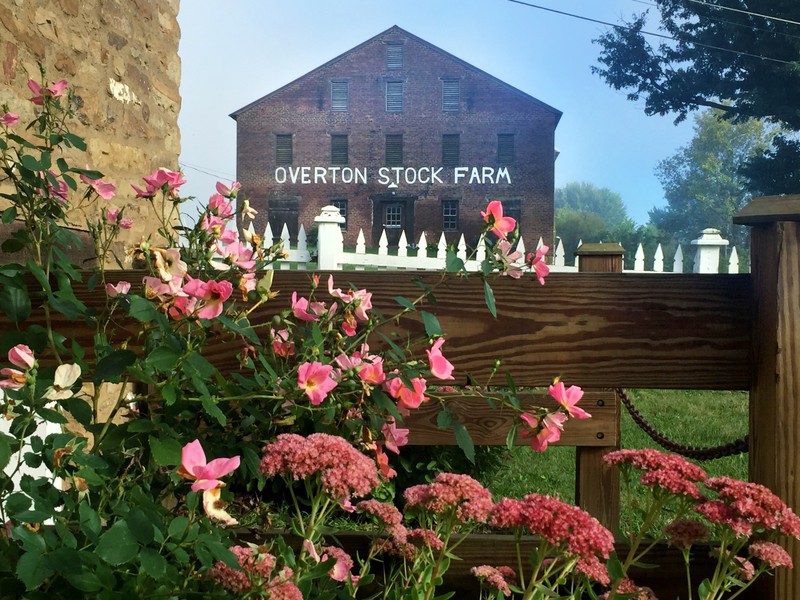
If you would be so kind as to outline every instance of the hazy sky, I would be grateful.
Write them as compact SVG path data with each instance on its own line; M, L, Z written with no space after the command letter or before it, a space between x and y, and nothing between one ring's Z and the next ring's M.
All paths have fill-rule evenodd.
M675 127L672 117L646 117L641 102L632 102L591 73L590 67L598 62L599 47L591 42L610 27L505 0L244 0L182 0L180 9L182 76L182 106L179 122L182 139L181 164L189 182L183 189L204 202L212 192L216 179L233 180L236 174L236 125L228 114L277 89L392 26L396 25L564 112L555 134L560 155L556 162L556 186L583 181L620 193L631 217L639 223L647 222L650 208L664 205L663 191L654 174L655 165L692 139L692 119ZM653 6L644 0L530 0L532 4L613 24Z

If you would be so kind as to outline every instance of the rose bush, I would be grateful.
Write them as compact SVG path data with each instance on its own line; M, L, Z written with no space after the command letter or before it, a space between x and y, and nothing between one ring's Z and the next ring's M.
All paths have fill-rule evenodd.
M635 591L626 570L642 556L634 537L631 558L619 560L613 552L613 536L589 515L558 500L537 495L494 501L490 491L467 475L443 473L406 491L398 509L392 499L393 460L409 439L402 418L425 403L438 403L465 454L472 456L472 442L465 428L448 417L446 401L455 369L446 356L446 335L428 306L436 287L421 285L418 298L398 298L398 314L384 317L373 310L371 292L310 276L308 291L292 290L289 306L277 305L270 266L283 252L249 228L237 233L233 222L256 215L236 184L219 183L192 228L181 223L183 174L161 167L132 187L135 202L149 203L158 229L118 255L120 231L134 227L116 186L95 169L70 166L87 146L70 128L71 98L67 82L29 82L37 115L23 132L18 116L4 106L0 118L0 194L7 202L0 219L22 225L1 244L10 261L0 267L0 307L8 325L0 338L9 365L0 369L0 414L7 424L0 440L0 597L162 597L343 598L372 594L385 598L435 598L459 543L477 526L539 536L536 551L512 567L483 565L474 572L493 597L596 596L608 587L611 598ZM704 479L686 468L679 472L647 468L657 512L665 507L667 493L695 501L696 517L719 527L720 576L701 586L701 598L732 589L732 564L753 577L788 563L771 539L747 545L750 536L771 531L797 536L794 515L763 492L725 481L705 482L719 497L704 503L686 490ZM556 380L549 390L557 409L522 409L513 389L493 390L492 400L518 413L520 433L540 452L559 439L566 420L591 416L578 406L583 390ZM511 250L517 224L492 200L482 214L490 250L482 272L519 277L528 271L544 284L546 246L523 258ZM237 540L237 521L249 516L253 499L276 489L288 499L290 531L300 542L293 547L281 535L260 546ZM350 556L329 537L332 516L374 521L378 532L366 556ZM91 270L79 268L72 259L80 240L69 227L77 206L93 215L84 226L93 240L96 262ZM409 312L417 314L425 329L419 339L397 340L381 329ZM222 372L203 351L221 339L237 358L237 370ZM57 314L93 332L92 344L85 347L52 325ZM742 494L783 515L778 521L757 517L737 503ZM684 546L697 527L677 523L668 532ZM108 266L141 268L130 282L109 276ZM81 301L77 285L105 298L100 310ZM461 272L464 264L451 252L447 269ZM497 311L488 281L485 298L490 313ZM738 561L745 546L753 559Z

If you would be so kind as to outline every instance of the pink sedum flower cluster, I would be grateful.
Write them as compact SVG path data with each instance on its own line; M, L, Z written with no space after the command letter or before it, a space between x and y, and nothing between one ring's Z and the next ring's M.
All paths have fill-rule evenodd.
M501 592L505 597L509 597L511 593L509 586L509 581L512 585L516 585L516 574L512 568L507 566L503 566L495 567L487 565L482 565L471 568L470 573L481 581L482 586L494 591Z
M380 480L375 462L360 452L342 437L317 432L306 437L295 434L282 434L277 436L276 440L266 446L260 464L260 469L263 474L269 477L281 476L288 480L299 480L311 477L318 477L324 492L331 498L341 503L348 501L352 497L364 497L380 485Z
M440 515L447 513L453 513L457 519L463 523L470 521L481 523L485 522L493 506L491 492L470 476L462 474L442 473L435 477L431 483L413 486L407 489L404 494L407 509L417 509Z
M711 522L727 526L738 536L749 536L753 534L768 531L785 534L800 539L800 519L781 499L765 486L755 483L742 481L727 477L719 477L706 480L705 486L716 492L718 498L703 501L694 509Z
M231 568L221 561L216 563L209 572L210 579L226 589L237 594L251 593L249 597L291 600L302 600L302 594L295 584L290 581L293 573L290 568L286 567L275 573L276 559L264 549L237 545L229 549L237 558L240 569Z
M600 559L606 560L614 549L614 536L594 518L584 511L574 506L552 497L536 494L531 494L521 499L503 499L492 508L489 523L497 528L524 531L532 535L540 536L560 552L580 558L577 568L595 580L606 585L610 580L605 565Z
M644 471L641 477L641 483L647 487L658 488L674 494L686 496L697 500L701 498L702 494L696 483L706 482L707 474L703 469L683 458L675 454L664 453L654 449L625 449L607 453L603 460L609 464L626 465Z

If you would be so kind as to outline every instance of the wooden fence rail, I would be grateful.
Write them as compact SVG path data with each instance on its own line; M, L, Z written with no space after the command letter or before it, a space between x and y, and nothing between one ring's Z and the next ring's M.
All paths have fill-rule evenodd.
M501 277L492 283L497 300L498 319L490 317L483 303L483 284L477 277L438 276L432 273L335 272L336 283L373 291L376 309L387 315L394 313L393 296L417 297L421 289L414 279L435 287L436 307L427 307L436 314L448 338L447 354L461 378L455 384L473 383L463 375L470 372L478 384L487 377L496 358L520 386L543 386L559 374L567 383L589 388L637 387L641 388L750 390L750 478L775 490L796 512L800 504L800 409L800 196L756 200L735 221L753 226L752 275L713 275L683 274L659 276L622 273L553 273L542 288L531 277L519 281ZM276 273L273 288L281 291L280 297L250 316L253 321L267 323L273 314L287 306L292 290L308 290L308 273L283 271ZM800 597L800 570L783 570L754 596L766 600L785 600ZM482 443L494 443L507 424L500 415L488 416L468 403L456 412L474 425ZM587 449L601 426L615 441L619 430L605 424L603 409L597 422L565 429L565 439ZM430 416L423 410L414 416L415 443L448 442L433 429ZM208 357L223 369L238 369L226 340L220 339L208 348ZM54 327L91 348L91 333L77 323L55 322ZM400 336L423 332L421 321L412 314L403 317L395 327ZM130 348L136 348L136 324L120 323L118 334L131 339ZM89 304L100 302L97 292L81 292L80 298ZM800 545L793 543L787 545L796 565L800 563ZM134 280L140 273L113 273L111 280ZM494 542L479 544L481 554L499 548Z

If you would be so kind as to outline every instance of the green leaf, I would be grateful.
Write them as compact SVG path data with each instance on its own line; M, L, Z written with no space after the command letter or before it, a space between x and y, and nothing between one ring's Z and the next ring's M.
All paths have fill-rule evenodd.
M15 439L0 433L0 470L2 472L9 463L12 452L11 451L11 443Z
M130 304L128 312L131 317L141 322L164 322L164 316L158 310L153 303L139 296L130 296Z
M16 219L17 215L17 210L15 206L11 206L3 210L0 214L1 215L0 219L3 224L10 224Z
M207 395L204 395L200 398L204 409L206 413L216 419L219 424L223 427L225 427L227 420L225 415L216 403L213 398Z
M452 414L449 409L445 408L438 413L437 418L437 427L441 429L447 429L453 426L455 422L454 418Z
M448 249L446 256L446 264L445 268L447 272L453 273L458 272L462 272L466 270L464 261L458 257L456 252L452 249Z
M65 573L64 576L71 585L82 592L91 593L97 592L104 587L98 576L87 568L83 567L79 572Z
M370 398L375 401L375 402L378 407L392 415L398 422L402 419L395 402L384 392L381 389L373 388L370 393Z
M396 303L411 311L416 311L415 305L410 301L404 297L400 296L395 296L394 299Z
M7 497L5 505L5 511L8 516L14 517L18 514L28 510L32 503L30 498L22 493L18 492L12 494Z
M86 502L81 502L79 506L80 526L82 532L91 540L95 540L100 533L102 528L99 517L93 508Z
M169 537L177 541L181 541L186 534L189 524L189 519L185 516L177 516L169 523L168 532Z
M25 248L25 244L17 238L8 238L0 245L0 249L5 253L10 254L18 252Z
M64 407L76 421L85 427L91 424L93 416L91 405L86 400L73 397L62 401L61 402Z
M149 440L149 444L154 460L160 466L172 466L180 464L182 447L180 443L173 438L158 438L150 435Z
M20 158L20 162L23 167L31 171L37 172L44 170L41 164L33 155L27 154L23 154Z
M139 546L125 521L117 521L101 536L97 545L95 552L100 558L112 566L116 566L124 564L134 559L139 554Z
M515 444L516 439L517 435L518 425L516 420L514 420L511 427L508 432L506 438L506 448L510 451Z
M95 384L105 381L115 381L124 373L128 367L136 362L137 357L136 353L130 350L120 349L104 357L98 362L93 376L93 380Z
M139 559L141 566L141 570L150 577L155 580L161 579L166 574L167 566L167 560L155 550L151 548L144 548L140 554Z
M249 341L257 345L261 346L261 341L251 325L247 319L243 318L236 321L221 313L215 320L220 323L230 330L240 335Z
M206 359L199 352L193 352L185 356L185 365L192 367L187 372L191 374L192 369L195 375L196 374L205 379L210 379L217 373L217 369Z
M496 318L497 316L496 306L494 293L488 281L484 279L484 284L485 302L487 307L492 315Z
M173 405L177 398L177 387L172 383L168 383L163 386L161 390L161 394L167 405L168 406Z
M622 580L625 576L625 572L624 567L622 563L617 556L616 553L612 553L607 562L607 567L610 577L612 581L617 581Z
M180 358L180 353L168 347L162 346L156 348L148 354L145 360L146 363L151 365L158 370L165 372L169 372L174 370Z
M421 314L427 335L430 337L440 337L442 334L442 330L439 322L436 316L426 311L421 311Z
M47 557L40 552L25 552L19 559L16 570L16 576L26 585L26 590L30 591L36 589L50 577L54 573L48 562Z
M64 133L63 136L67 146L72 146L78 149L78 150L85 151L87 147L85 141L80 137L74 134L70 133Z
M153 524L150 519L141 509L133 508L128 514L125 519L129 528L137 542L143 545L148 545L154 540L154 531Z
M474 464L475 462L475 452L474 443L466 427L461 423L455 422L454 427L456 440L458 445L462 450L469 461Z

